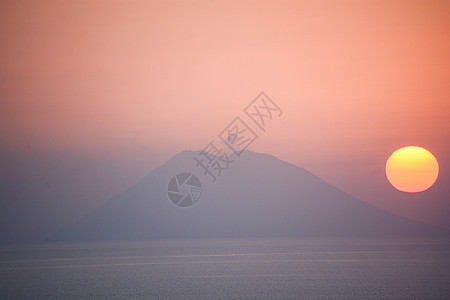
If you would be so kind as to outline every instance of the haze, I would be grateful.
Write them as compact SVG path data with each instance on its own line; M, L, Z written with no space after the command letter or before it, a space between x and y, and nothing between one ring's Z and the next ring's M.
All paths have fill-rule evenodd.
M283 109L284 113L249 149L258 152L269 153L308 170L353 196L393 213L450 229L450 151L450 106L449 101L450 5L448 1L385 1L217 1L2 1L0 5L0 166L0 241L23 241L38 240L76 221L111 197L133 185L151 171L181 151L202 149L263 90ZM430 190L416 194L398 192L387 181L384 171L386 160L394 150L411 145L424 147L435 155L440 165L440 177Z

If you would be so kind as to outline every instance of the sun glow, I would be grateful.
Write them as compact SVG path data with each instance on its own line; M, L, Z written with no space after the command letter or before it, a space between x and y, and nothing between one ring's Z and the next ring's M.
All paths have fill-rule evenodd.
M404 192L414 193L424 191L431 187L435 182L438 176L439 170L439 166L437 160L431 152L423 148L414 146L407 146L396 151L388 158L386 165L386 175L390 183L397 189Z

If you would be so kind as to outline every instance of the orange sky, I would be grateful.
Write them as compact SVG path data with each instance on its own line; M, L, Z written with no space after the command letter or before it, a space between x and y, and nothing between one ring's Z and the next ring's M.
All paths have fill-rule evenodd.
M0 128L1 150L7 159L56 155L83 157L80 161L103 160L126 173L120 184L87 194L87 198L101 195L103 199L127 187L152 169L182 150L202 148L228 124L263 89L285 112L250 149L269 153L309 170L349 193L393 212L450 227L449 188L441 181L449 179L450 104L449 99L450 1L123 1L13 1L0 2ZM434 189L417 195L404 195L390 186L384 174L384 163L394 150L407 145L423 146L435 154L441 165L441 175ZM108 179L108 171L98 174Z

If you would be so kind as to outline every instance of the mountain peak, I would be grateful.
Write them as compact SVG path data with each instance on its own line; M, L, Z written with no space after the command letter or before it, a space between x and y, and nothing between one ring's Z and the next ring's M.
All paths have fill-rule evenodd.
M235 155L231 156L231 163L216 176L215 180L199 166L194 158L199 156L201 151L186 150L177 154L163 165L151 172L137 184L108 201L102 206L76 223L50 237L50 240L91 240L122 239L253 237L310 236L393 236L430 235L448 235L448 231L393 215L357 199L330 185L310 172L265 153L258 153L247 150L241 153L239 157Z

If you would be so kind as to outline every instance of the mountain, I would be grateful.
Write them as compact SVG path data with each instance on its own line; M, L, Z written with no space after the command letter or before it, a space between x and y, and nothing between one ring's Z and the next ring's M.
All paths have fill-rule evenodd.
M447 230L428 225L397 216L357 199L330 185L318 177L304 169L280 160L270 155L245 151L239 156L234 155L229 159L234 160L214 183L195 162L194 157L200 158L200 151L184 151L150 173L133 187L107 201L104 205L74 224L50 236L47 240L100 240L123 239L187 238L322 236L403 236L448 235ZM192 173L198 178L202 185L201 196L195 204L189 207L179 207L170 201L168 195L168 185L173 192L170 196L183 206L191 205L201 190L195 189L196 179L187 175L181 175L171 181L174 176L185 172ZM194 187L192 197L183 198L176 195L190 194L185 188L188 181Z

